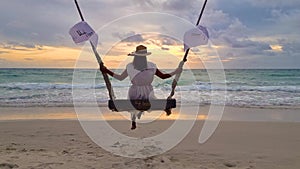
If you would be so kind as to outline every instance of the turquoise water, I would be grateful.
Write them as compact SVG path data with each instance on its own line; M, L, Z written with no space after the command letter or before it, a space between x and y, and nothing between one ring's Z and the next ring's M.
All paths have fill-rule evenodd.
M214 91L214 95L218 95L223 96L225 90L227 91L226 98L226 105L235 106L300 106L300 70L225 70L226 79L215 82L210 81L211 76L217 76L218 74L209 75L206 70L185 70L182 75L176 93L175 97L179 102L188 101L190 104L199 105L211 104L212 100L212 91ZM105 85L99 72L92 70L77 70L76 76L78 81L73 82L73 78L74 69L0 69L0 106L4 107L9 106L73 106L73 101L72 88L81 92L80 97L76 96L76 98L83 102L93 102L95 97L99 104L105 106L108 99L107 91ZM160 98L164 98L168 96L171 88L172 79L163 80L156 78L153 84L156 96ZM121 82L112 79L112 83L114 87L117 98L126 98L130 83L128 79ZM90 91L93 91L94 96L89 95Z

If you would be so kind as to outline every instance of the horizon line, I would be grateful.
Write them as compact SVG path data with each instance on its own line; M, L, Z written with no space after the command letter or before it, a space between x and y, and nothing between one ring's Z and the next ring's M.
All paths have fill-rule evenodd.
M27 67L10 67L8 68L0 68L0 70L9 69L56 69L75 70L81 70L79 69L86 70L91 70L100 69L98 68L67 68L69 67L63 68L47 67L42 68L36 67L31 67L33 68ZM224 70L300 70L300 68L224 68ZM190 69L185 69L188 70L223 70L221 69L213 69L197 68L192 68ZM113 70L123 69L125 68L110 68ZM167 70L172 69L176 69L174 68L160 68L163 69Z

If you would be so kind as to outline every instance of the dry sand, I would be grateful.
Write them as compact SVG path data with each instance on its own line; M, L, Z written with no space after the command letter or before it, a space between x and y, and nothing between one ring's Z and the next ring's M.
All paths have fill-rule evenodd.
M27 169L48 169L52 168L63 169L87 169L118 168L122 169L129 168L133 169L138 168L178 169L185 168L191 169L195 168L200 169L225 169L229 168L236 169L300 169L300 123L292 122L250 122L222 121L213 136L204 144L199 144L198 139L200 131L203 125L203 121L197 121L193 128L186 138L177 146L164 154L144 159L135 159L122 157L114 155L104 150L94 143L91 140L82 129L78 121L74 120L9 120L0 122L0 169L8 169L12 168ZM137 131L130 131L130 121L115 121L109 122L113 127L124 134L135 137L145 137L157 134L170 126L173 122L164 120L139 125ZM298 109L289 110L281 109L250 109L234 108L226 111L253 111L259 113L259 111L288 111L295 114L299 113ZM61 108L48 108L54 111L59 111ZM6 111L13 110L13 108L7 108ZM2 112L6 109L0 109Z

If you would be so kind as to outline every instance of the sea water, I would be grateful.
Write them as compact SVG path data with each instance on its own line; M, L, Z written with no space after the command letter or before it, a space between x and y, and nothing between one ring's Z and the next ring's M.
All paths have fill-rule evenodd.
M273 106L292 107L300 107L300 70L284 70L280 69L272 70L252 70L224 70L226 79L219 82L212 82L210 74L207 70L184 70L178 84L174 98L180 103L188 103L192 105L204 105L211 104L214 98L222 97L225 98L224 104L231 106L244 107L250 106L267 107ZM73 103L75 97L77 102L88 103L96 102L101 106L106 106L109 98L107 90L101 74L97 70L87 69L77 69L74 77L74 69L0 69L0 107L21 107L44 106L74 106ZM157 98L165 98L170 94L173 78L163 80L155 78L153 85L155 94ZM126 98L130 83L129 79L120 82L111 78L111 82L113 86L117 98ZM79 96L74 96L74 90L79 91ZM212 97L212 94L217 95L217 97ZM167 73L171 70L163 70ZM120 72L123 70L116 70L115 71ZM223 85L214 85L218 83ZM218 105L218 102L213 103ZM226 92L224 97L224 90Z

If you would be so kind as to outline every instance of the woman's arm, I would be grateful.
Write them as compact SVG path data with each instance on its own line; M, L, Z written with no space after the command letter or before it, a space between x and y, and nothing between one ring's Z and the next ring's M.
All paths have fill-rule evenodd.
M159 69L156 69L156 71L155 75L156 75L162 79L166 79L171 77L176 74L180 73L182 70L182 68L177 68L176 70L170 73L166 73L166 74L161 72Z
M108 69L104 66L103 66L100 68L101 72L106 73L115 78L121 81L122 80L124 80L128 75L126 70L123 71L121 75L120 73L120 75L115 73Z
M125 70L121 73L123 74L118 75L120 74L113 74L113 77L121 81L125 79L128 75L126 70Z

